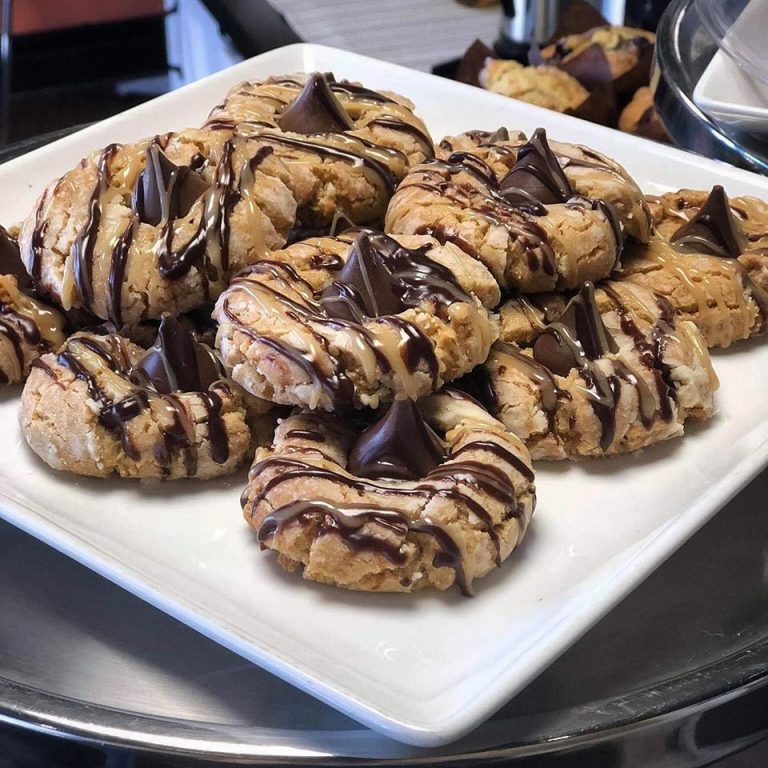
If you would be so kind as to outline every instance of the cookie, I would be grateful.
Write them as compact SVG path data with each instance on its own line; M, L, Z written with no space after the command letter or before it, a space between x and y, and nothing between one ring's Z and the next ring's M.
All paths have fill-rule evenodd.
M439 393L418 402L398 398L374 423L347 423L322 412L301 412L284 420L277 429L272 447L258 449L242 499L244 518L257 531L262 548L277 552L279 565L288 570L303 569L303 578L347 589L386 592L411 592L426 588L446 589L454 585L471 595L473 581L499 566L522 541L535 506L534 476L528 453L520 441L472 400L458 393Z
M377 405L396 396L421 397L483 361L497 333L487 309L499 302L498 287L487 269L453 245L442 246L429 236L393 238L371 230L353 230L336 238L317 238L297 243L240 273L221 296L213 314L219 325L217 344L230 376L250 393L275 402L328 410Z
M590 93L574 77L559 69L548 66L524 66L517 61L491 58L486 61L479 75L480 84L488 90L531 104L563 113L578 109L587 99Z
M647 242L652 230L651 215L644 196L639 186L619 163L597 151L581 145L555 141L546 141L574 195L606 201L615 209L626 235L641 242ZM484 161L501 180L515 166L520 150L528 144L525 134L502 128L492 134L481 131L469 131L459 135L446 137L439 143L437 151L438 157L445 159L453 152L468 152Z
M588 279L598 279L609 274L619 259L623 239L622 230L613 205L603 199L583 196L578 188L573 187L550 149L543 129L538 129L528 143L507 142L490 136L488 145L471 152L460 148L443 157L415 168L399 187L390 204L386 220L387 231L402 234L429 234L444 242L453 242L487 266L504 290L538 292L573 288ZM458 146L473 139L465 134Z
M670 143L669 137L660 120L655 108L651 91L648 86L643 86L636 91L632 99L622 111L618 120L619 129L625 132L666 143Z
M587 284L571 301L560 319L546 326L530 348L499 341L493 346L487 362L457 384L486 404L490 411L526 444L533 459L577 459L629 452L681 435L686 419L707 419L713 414L713 393L718 385L704 342L694 324L676 318L668 301L639 286L618 283L612 292L610 306L600 314L592 284Z
M24 291L32 291L31 281L22 264L16 239L0 225L0 384L14 384L22 382L29 372L32 362L42 354L57 348L64 342L65 319L61 313Z
M594 28L583 33L568 35L541 49L541 57L544 62L566 67L593 46L598 46L606 57L615 81L625 77L644 62L652 52L655 41L655 34L644 29L607 25ZM648 74L646 71L645 77L646 83Z
M705 200L695 198L698 205L678 209L688 218L682 223L675 215L660 221L659 230L667 233L668 240L658 235L646 246L634 245L628 249L620 276L621 280L644 286L665 297L681 317L695 323L710 347L729 347L732 343L764 332L768 323L768 249L758 246L760 228L753 210L758 211L765 205L756 200L740 207L743 214L749 208L746 218L735 215L735 203L729 200L721 186L716 186ZM758 238L751 243L745 222L750 222L752 236Z
M108 477L114 472L124 477L148 479L209 478L230 474L244 461L251 443L244 399L234 384L224 378L220 364L211 350L195 341L190 331L169 315L162 320L156 345L146 351L116 334L104 336L82 333L71 336L57 354L46 354L34 362L22 394L21 423L24 436L34 452L52 468L95 477Z
M357 224L380 224L389 198L409 167L432 157L434 153L432 141L424 124L413 112L413 105L405 98L392 93L380 93L348 81L336 81L331 73L288 75L241 83L233 88L213 110L206 125L218 129L229 129L263 147L268 147L291 168L285 180L299 204L299 222L324 234L336 211L340 209Z
M216 298L234 273L283 244L295 221L296 201L280 178L289 172L269 148L250 147L245 139L225 137L219 133L194 129L124 145L113 144L93 154L46 188L22 229L19 240L22 258L37 288L67 310L80 307L117 326L159 317L165 312L177 314Z
M687 223L698 214L710 195L712 191L687 189L682 189L660 195L647 195L646 199L651 213L653 224L657 234L668 240L682 225ZM752 250L758 248L768 248L768 203L755 197L747 196L736 196L728 198L729 207L744 233L747 243L744 250Z

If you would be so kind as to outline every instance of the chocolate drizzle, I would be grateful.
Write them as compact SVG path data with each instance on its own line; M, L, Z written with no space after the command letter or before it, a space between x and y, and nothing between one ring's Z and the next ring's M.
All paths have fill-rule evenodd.
M28 293L33 290L33 286L31 278L21 258L18 240L14 237L0 224L0 274L13 275L16 279L19 290Z
M556 273L556 258L546 232L532 217L546 215L546 208L530 195L526 204L513 204L501 192L493 170L482 159L467 152L458 151L451 154L447 160L432 160L421 166L420 178L400 188L405 190L414 187L432 192L465 209L495 225L504 227L512 238L524 249L530 270L543 270L548 276ZM451 239L451 233L435 228L431 232L441 243ZM454 179L461 174L467 174L478 182L481 186Z
M222 315L242 332L298 366L310 379L321 387L335 409L347 409L355 403L355 387L347 376L339 358L329 353L324 329L329 328L347 333L351 350L363 360L373 357L384 373L393 373L402 380L407 394L410 376L421 368L426 368L437 387L439 366L434 344L416 324L399 316L406 309L430 302L439 316L449 304L460 301L474 305L472 298L461 289L451 271L427 256L431 246L408 250L389 236L369 230L359 230L351 246L347 262L333 283L318 295L288 264L264 260L250 267L234 279L222 305ZM231 294L245 292L254 301L286 316L307 340L303 352L284 340L254 331L240 321L230 302Z
M271 539L291 524L313 522L313 536L339 535L353 551L370 550L382 554L398 567L406 564L407 560L403 545L408 534L423 534L431 538L436 549L432 562L436 568L448 567L454 571L456 584L464 594L472 594L463 563L463 552L447 529L424 513L416 519L387 505L386 498L425 500L440 496L454 504L488 535L495 548L497 563L501 563L501 544L497 529L500 523L523 514L510 473L517 472L526 484L533 483L533 473L528 465L505 445L485 438L467 439L446 458L441 441L424 422L413 401L396 401L386 416L362 435L351 449L346 472L324 463L315 464L318 449L313 446L296 450L287 444L285 453L270 455L252 467L249 476L252 485L241 500L244 507L255 512L262 502L274 503L272 493L284 483L312 478L348 488L361 498L360 503L334 503L320 498L290 502L271 511L262 519L258 535L263 547L268 547ZM313 436L313 430L291 428L284 436L324 443ZM499 524L482 502L483 493L502 507ZM371 468L370 476L360 476L356 454L363 452L360 445L371 447L361 469ZM427 453L427 459L413 456L413 447L406 444L409 439L426 441L417 451ZM481 460L485 452L492 454L504 468ZM377 500L370 504L362 498L367 493ZM299 423L303 428L306 415L301 415Z
M500 182L500 193L511 203L529 204L531 198L545 205L565 202L573 195L573 191L557 159L550 148L544 128L538 128L529 141L518 149L516 162Z
M595 301L594 286L589 281L569 303L559 321L549 324L535 342L533 348L533 356L536 361L558 375L567 377L572 369L577 369L587 386L585 391L601 424L601 450L607 450L613 441L615 430L615 415L620 387L616 374L606 374L593 362L607 354L616 352L618 348L603 324Z
M731 209L726 193L721 185L715 185L704 204L695 216L675 231L670 240L677 249L683 251L704 253L723 257L738 258L746 247L747 239L741 226Z
M313 73L308 79L302 90L292 103L280 116L277 121L280 128L285 131L303 134L310 134L328 132L340 132L354 128L354 123L330 88L325 76L320 73Z
M440 440L424 420L415 403L409 399L399 399L394 401L384 416L361 434L351 450L348 461L348 468L356 476L374 479L387 478L391 479L412 480L423 478L445 459L445 452Z
M225 384L212 375L213 352L206 354L195 348L191 333L169 316L163 318L157 343L133 369L123 340L114 334L102 337L73 336L57 358L57 362L87 384L88 395L99 407L98 422L117 435L127 456L135 461L141 460L141 452L131 436L130 424L138 416L151 408L153 414L166 414L157 420L161 438L154 448L154 457L160 465L164 477L170 475L173 458L176 454L181 454L187 476L195 475L198 453L194 419L186 399L192 394L197 397L207 414L205 421L208 431L208 440L213 461L222 464L229 459L228 439L222 416L223 400L217 389L224 393L228 392ZM107 394L100 384L100 366L116 374L125 382L125 394L117 398ZM49 366L35 360L34 365L52 372ZM180 389L191 384L207 389Z
M111 162L119 148L117 144L110 144L102 152L97 162L97 180L87 206L88 211L86 223L78 234L71 248L71 256L73 264L73 277L76 290L83 307L90 310L93 305L93 278L92 273L94 250L102 213L102 199L109 185L110 177L109 171Z

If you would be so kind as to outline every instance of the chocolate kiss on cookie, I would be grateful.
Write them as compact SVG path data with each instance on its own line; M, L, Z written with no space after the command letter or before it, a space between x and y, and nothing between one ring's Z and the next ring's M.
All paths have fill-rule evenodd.
M33 290L33 286L32 281L21 259L19 247L17 239L10 235L4 227L0 224L0 274L16 276L18 288L22 291L27 292Z
M502 141L507 141L510 139L509 130L503 126L490 133L487 138L481 142L480 146L487 146L495 144Z
M204 345L196 342L192 333L177 319L166 313L162 318L155 343L136 365L131 373L132 380L144 386L148 386L162 394L168 394L174 392L206 392L211 384L221 378L222 374L213 352Z
M566 376L573 367L583 367L586 361L598 359L608 353L618 351L618 346L605 327L595 300L594 285L588 281L571 300L557 322L549 324L534 343L533 352L534 359L558 375Z
M528 142L519 148L515 163L500 183L500 192L511 203L528 203L531 198L543 204L563 203L573 196L573 192L563 171L548 144L545 130L539 127Z
M361 232L352 244L346 264L335 281L321 294L320 301L328 316L359 322L365 317L377 317L400 312L402 308L401 300L393 288L392 275L373 246L370 237L366 232Z
M132 206L142 222L155 226L159 225L161 221L173 219L186 215L194 202L208 189L209 185L201 176L188 168L175 165L162 151L155 141L148 147L145 167L139 175L132 197Z
M277 122L281 130L303 134L331 132L340 132L354 128L354 123L330 88L325 76L318 72L310 76L302 90L291 105L282 113Z
M705 253L717 256L736 258L742 253L746 245L746 237L730 206L726 193L721 185L715 185L704 204L694 217L675 231L670 240L678 250Z
M378 421L362 433L349 454L348 469L353 475L373 479L417 480L423 478L432 470L444 461L446 454L441 440L424 420L414 401L409 399L395 400L385 415Z

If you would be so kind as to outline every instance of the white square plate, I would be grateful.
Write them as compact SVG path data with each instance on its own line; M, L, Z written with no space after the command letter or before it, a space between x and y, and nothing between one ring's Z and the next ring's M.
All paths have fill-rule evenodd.
M538 467L539 505L525 545L497 572L479 582L474 600L457 594L377 595L348 593L308 583L280 571L272 557L261 554L254 536L242 520L237 499L245 475L219 482L142 485L136 482L84 480L50 471L26 448L17 424L17 391L0 399L0 515L238 653L384 734L415 745L432 746L452 741L478 724L522 687L658 565L768 463L768 346L749 342L715 358L722 381L717 418L678 441L626 458ZM530 131L543 124L554 138L588 144L621 160L649 193L684 186L705 188L722 182L731 193L768 196L768 180L731 167L477 89L330 48L298 45L267 53L13 161L0 168L0 210L6 223L25 215L42 185L96 146L200 122L228 87L244 78L304 70L333 71L337 76L361 80L372 88L391 88L412 98L436 137L471 128L494 129L501 124Z

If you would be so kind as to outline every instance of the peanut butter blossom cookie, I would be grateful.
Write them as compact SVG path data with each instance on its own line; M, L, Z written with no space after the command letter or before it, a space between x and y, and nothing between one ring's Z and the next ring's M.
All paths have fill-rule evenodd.
M245 459L251 440L243 398L234 384L224 378L220 364L212 350L195 341L190 331L170 316L163 317L155 346L146 351L116 334L104 336L82 333L71 336L57 354L47 354L36 360L22 394L21 428L30 447L51 467L84 475L105 477L115 473L125 477L172 479L193 477L204 479L232 473Z
M217 345L231 377L252 394L279 403L334 410L377 405L399 396L415 398L431 393L484 360L497 333L487 308L499 303L499 289L488 270L453 244L442 245L426 236L396 238L371 230L352 230L341 236L310 239L276 252L239 274L220 298L213 314L219 325Z
M631 246L625 259L621 280L644 286L667 298L678 314L696 324L710 347L729 347L731 343L765 332L768 321L768 250L764 227L768 224L768 207L751 198L729 201L723 188L718 184L704 200L696 196L697 205L684 205L678 209L676 202L690 200L693 196L678 193L667 198L670 212L660 218L657 229L667 237L657 236L646 246Z
M523 440L534 459L573 459L633 451L683 434L683 424L688 418L705 419L713 414L713 392L718 386L703 339L692 322L676 319L670 303L639 286L616 284L602 289L608 297L606 311L600 313L592 284L587 284L569 303L559 319L546 325L530 348L498 341L486 362L458 384L483 403L513 432Z
M587 149L570 145L550 145L543 130L539 128L530 140L511 138L504 129L492 135L473 132L447 140L441 146L441 157L416 167L399 187L390 204L386 221L387 231L404 234L429 234L444 242L453 242L486 265L503 288L527 292L563 290L607 276L620 259L625 230L640 238L647 237L647 211L641 191L617 164Z
M35 296L34 288L20 258L18 244L15 238L0 225L0 384L15 384L23 381L29 372L32 362L42 354L57 348L64 342L65 319L62 314Z
M413 112L413 106L407 99L392 93L379 93L356 83L336 80L330 72L270 77L265 80L245 82L235 86L213 110L206 127L230 130L272 150L291 170L284 179L298 202L300 224L321 229L328 226L337 210L341 209L357 224L380 224L387 204L396 186L410 167L434 155L432 141L423 123Z
M302 567L304 578L354 590L397 592L410 592L425 588L446 589L453 585L470 595L473 582L501 564L523 539L535 505L534 475L525 446L475 402L459 393L441 393L417 402L399 398L372 423L347 421L319 412L302 412L285 419L276 431L272 447L258 449L242 502L246 521L256 529L263 549L276 551L280 565L291 571Z
M36 287L66 309L83 308L119 326L161 316L166 311L177 314L216 298L235 272L263 256L267 250L282 246L295 221L296 201L280 177L289 172L269 148L250 147L244 139L227 137L223 133L196 129L163 135L133 144L113 144L91 155L46 188L19 234L22 257Z
M687 189L680 190L659 195L650 195L646 197L656 232L663 238L668 240L680 227L695 218L710 196L712 191ZM745 251L768 246L768 203L755 197L747 196L733 196L726 199L733 216L738 223L746 239Z

